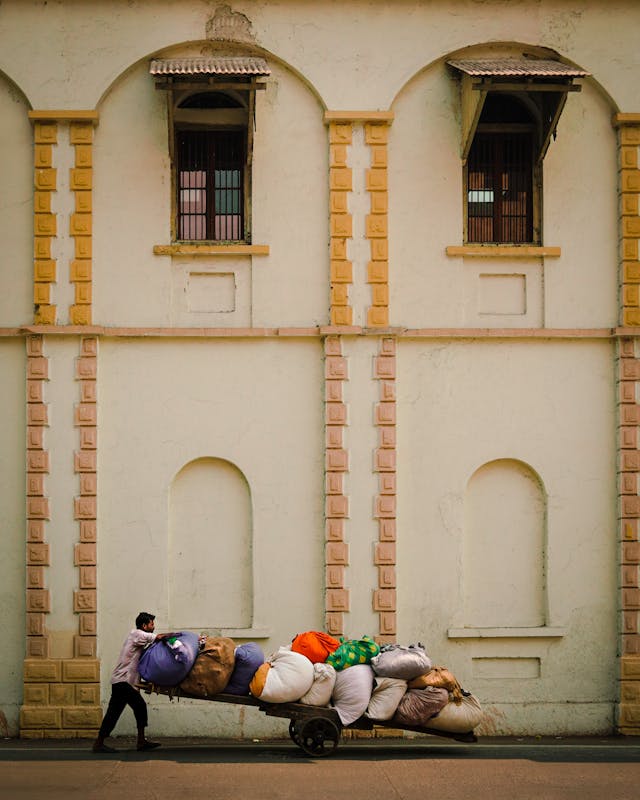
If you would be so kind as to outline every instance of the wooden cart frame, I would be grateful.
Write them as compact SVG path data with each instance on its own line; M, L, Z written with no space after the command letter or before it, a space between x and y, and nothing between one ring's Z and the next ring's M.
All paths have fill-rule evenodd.
M293 742L310 756L323 757L331 755L337 748L343 730L371 730L375 727L391 728L401 730L407 730L446 738L465 743L477 742L477 736L471 731L464 733L447 732L426 727L399 725L390 721L373 720L363 716L349 725L343 725L336 710L330 707L317 707L296 702L278 703L267 703L251 696L243 696L221 693L205 698L190 694L178 688L168 688L145 683L138 686L148 694L153 692L166 695L172 699L182 697L192 699L256 707L266 715L289 719L289 734Z

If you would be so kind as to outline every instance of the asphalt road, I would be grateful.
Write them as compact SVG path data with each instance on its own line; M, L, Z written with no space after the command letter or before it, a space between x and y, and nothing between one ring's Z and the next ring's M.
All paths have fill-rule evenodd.
M311 758L290 741L242 743L199 739L162 739L162 748L148 753L137 753L133 739L110 740L120 751L115 754L94 755L87 741L0 741L0 800L105 800L190 800L195 797L210 800L329 800L337 797L352 800L482 800L574 800L640 800L640 738L616 737L585 739L483 739L472 745L426 738L415 740L342 741L331 757Z

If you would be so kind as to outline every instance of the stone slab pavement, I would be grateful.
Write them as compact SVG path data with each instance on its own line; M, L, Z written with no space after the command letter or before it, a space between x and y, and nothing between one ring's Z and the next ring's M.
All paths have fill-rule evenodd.
M563 738L557 737L482 738L474 745L426 737L407 739L342 740L333 754L325 758L310 757L290 741L236 741L193 738L161 739L162 747L152 752L138 753L133 738L122 737L109 740L120 751L114 754L93 754L87 740L58 741L0 740L0 800L113 800L190 800L195 797L210 800L328 800L337 796L357 800L459 800L473 798L499 800L640 800L640 737Z

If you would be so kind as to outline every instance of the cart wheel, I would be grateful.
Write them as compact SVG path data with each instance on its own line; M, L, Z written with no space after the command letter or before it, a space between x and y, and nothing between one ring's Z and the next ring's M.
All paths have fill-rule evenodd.
M299 725L297 725L295 720L291 718L289 725L289 734L291 738L295 744L301 747L302 743L300 736L300 732Z
M337 747L340 736L340 728L331 720L324 717L315 717L302 722L299 727L293 726L297 736L296 742L307 754L318 757L324 757L330 755Z

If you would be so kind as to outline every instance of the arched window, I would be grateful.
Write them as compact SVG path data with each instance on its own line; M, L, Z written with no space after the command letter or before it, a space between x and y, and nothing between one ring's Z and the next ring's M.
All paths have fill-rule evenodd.
M466 627L539 627L546 623L545 563L546 559L546 499L540 479L528 465L516 460L502 459L485 464L474 473L468 483L465 500L465 547L464 570L465 622Z
M253 609L252 535L250 490L243 473L229 461L213 458L201 458L186 465L175 476L169 491L169 540L168 553L169 575L169 623L172 628L251 628Z
M581 90L573 79L588 76L587 72L550 59L511 56L502 58L472 58L454 59L447 62L461 78L462 157L464 169L464 242L472 244L542 244L542 165L551 137L555 137L557 127L568 93Z
M172 165L175 216L172 226L173 240L218 243L228 242L247 243L251 242L251 173L256 91L266 87L261 78L269 75L270 71L264 59L248 56L154 59L149 67L158 87L167 91L170 124L173 130Z

